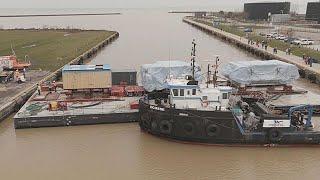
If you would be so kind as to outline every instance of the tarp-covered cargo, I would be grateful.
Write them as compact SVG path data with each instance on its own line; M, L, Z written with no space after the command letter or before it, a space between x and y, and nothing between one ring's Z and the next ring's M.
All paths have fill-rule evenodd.
M237 83L241 85L278 85L289 84L298 79L299 75L298 68L294 65L286 63L281 61L275 60L270 60L268 61L243 61L231 62L225 65L221 69L221 74L226 77L233 82Z
M167 88L166 80L170 77L169 76L173 78L177 78L188 75L192 75L192 69L190 63L185 62L181 61L159 61L153 64L146 64L142 65L140 72L141 74L141 79L142 85L146 90L150 92L156 90L162 90ZM195 77L196 81L201 79L201 74L200 67L196 65L195 72Z

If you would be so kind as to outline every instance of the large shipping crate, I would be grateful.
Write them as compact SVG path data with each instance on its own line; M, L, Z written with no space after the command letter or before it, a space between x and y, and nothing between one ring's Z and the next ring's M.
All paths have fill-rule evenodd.
M112 86L112 77L111 70L109 65L67 65L63 68L62 73L63 85L64 89L69 90L90 89L102 89L111 88Z

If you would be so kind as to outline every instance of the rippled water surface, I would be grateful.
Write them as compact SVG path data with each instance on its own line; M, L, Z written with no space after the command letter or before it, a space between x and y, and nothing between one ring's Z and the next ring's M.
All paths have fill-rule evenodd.
M75 127L14 130L12 119L9 118L0 124L0 179L26 179L30 180L43 179L49 180L62 179L75 179L79 180L96 179L211 179L318 179L320 163L320 148L266 148L222 147L184 144L161 139L142 133L137 124L119 124ZM0 25L4 27L32 27L55 26L64 27L69 26L83 28L117 30L120 34L120 38L110 46L105 48L91 63L108 63L114 68L137 68L144 63L151 63L157 60L188 60L190 53L190 47L192 39L197 39L199 60L211 60L218 54L224 62L234 60L251 60L255 58L182 22L183 14L168 14L163 11L142 10L123 11L122 16L67 17L26 18L0 19ZM318 87L300 79L295 85L303 86L319 94Z

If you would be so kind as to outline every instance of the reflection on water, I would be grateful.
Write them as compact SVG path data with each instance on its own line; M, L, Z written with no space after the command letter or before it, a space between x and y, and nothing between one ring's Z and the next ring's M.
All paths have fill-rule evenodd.
M184 144L161 139L142 133L137 124L119 124L75 127L14 130L12 119L10 118L0 124L0 169L1 179L85 179L238 179L318 179L320 152L317 148L245 148L208 146ZM220 55L223 61L246 59L254 59L253 57L206 34L186 24L182 23L180 14L169 14L159 11L125 11L123 16L71 17L30 18L0 19L0 24L12 27L40 27L44 25L67 27L68 26L96 29L112 29L120 32L120 38L96 57L92 63L109 63L114 68L138 68L140 64L153 62L157 60L188 60L190 53L190 44L193 38L197 39L199 60L206 60L211 59L216 55ZM301 86L310 86L304 81L296 83ZM317 86L312 88L317 91Z

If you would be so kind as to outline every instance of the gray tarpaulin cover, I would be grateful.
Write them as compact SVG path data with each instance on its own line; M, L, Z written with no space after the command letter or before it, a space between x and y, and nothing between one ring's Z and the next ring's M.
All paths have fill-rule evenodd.
M266 61L243 61L231 62L225 65L221 69L221 74L226 77L232 81L242 85L259 85L266 84L270 85L289 84L298 79L299 75L298 68L294 65L286 63L281 61L275 60L270 60Z
M166 80L169 78L169 75L174 78L184 77L186 75L192 75L192 69L190 63L189 63L182 61L157 61L156 63L152 64L145 64L141 66L141 71L140 69L141 77L141 81L143 86L146 90L150 92L154 90L161 90L167 88ZM200 67L196 65L195 78L196 80L200 80L201 76Z

